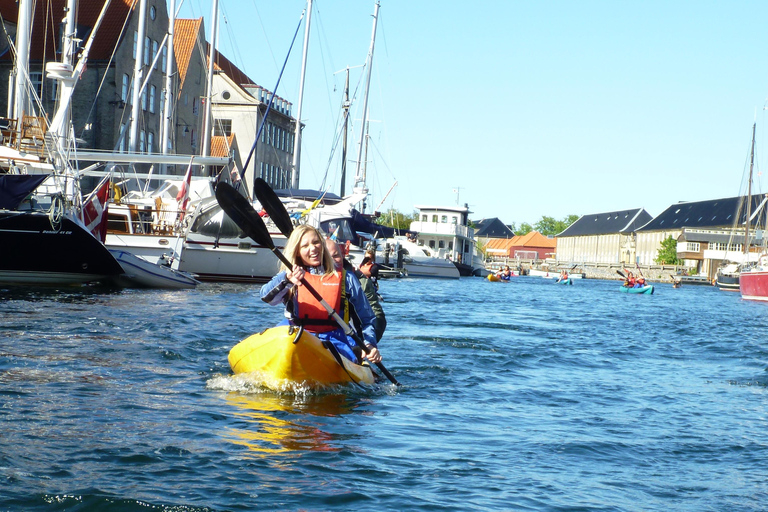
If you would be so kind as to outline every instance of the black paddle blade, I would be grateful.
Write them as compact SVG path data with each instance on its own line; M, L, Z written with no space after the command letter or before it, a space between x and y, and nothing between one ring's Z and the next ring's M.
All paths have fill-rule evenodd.
M294 228L290 216L282 202L271 187L261 178L257 178L254 187L255 194L261 204L277 227L284 236L289 237Z
M625 274L622 272L618 270L616 270L617 274L619 274L621 277L626 278Z
M254 209L248 200L243 196L233 187L225 182L220 182L216 187L215 193L217 201L226 214L243 230L245 234L261 245L273 249L275 248L274 244L267 228L263 220Z

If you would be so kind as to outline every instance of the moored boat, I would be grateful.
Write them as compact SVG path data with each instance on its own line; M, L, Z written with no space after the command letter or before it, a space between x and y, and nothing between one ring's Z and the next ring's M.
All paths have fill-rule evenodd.
M742 270L739 277L739 287L742 299L753 300L768 301L768 254L762 254L755 266Z
M114 278L118 286L129 287L158 288L169 289L186 289L195 288L199 283L191 274L173 269L169 266L149 262L127 251L111 249L109 251L115 258L125 272Z
M231 349L228 359L234 374L253 373L266 388L280 390L295 384L312 387L320 387L355 383L374 384L374 374L369 366L355 364L341 356L335 357L323 344L320 340L305 330L292 326L278 326L250 336Z
M628 287L623 285L619 288L621 292L632 294L654 294L654 285L647 285L639 287Z

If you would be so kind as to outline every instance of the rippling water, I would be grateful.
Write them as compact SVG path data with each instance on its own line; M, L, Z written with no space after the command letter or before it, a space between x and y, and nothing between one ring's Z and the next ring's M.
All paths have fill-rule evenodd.
M260 302L257 286L204 285L194 292L0 289L0 510L352 510L681 510L765 510L768 494L767 346L768 304L750 303L710 287L659 285L654 296L620 294L617 282L582 280L569 287L533 277L498 284L475 278L447 281L404 279L382 282L389 327L381 346L387 367L404 386L280 394L263 390L256 383L230 374L226 354L237 341L280 320L281 312Z

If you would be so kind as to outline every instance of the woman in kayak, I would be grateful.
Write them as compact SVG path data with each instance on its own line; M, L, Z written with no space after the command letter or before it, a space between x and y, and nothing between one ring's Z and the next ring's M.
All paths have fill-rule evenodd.
M284 304L286 309L285 315L291 325L303 325L305 329L323 341L330 341L341 355L354 362L360 361L354 351L356 344L343 330L301 282L305 279L345 321L349 321L349 309L347 301L351 304L361 322L367 360L373 363L381 362L381 356L377 347L373 321L374 316L358 280L354 275L343 270L336 270L333 260L321 233L312 226L300 225L292 232L287 242L284 254L294 264L290 269L282 264L280 272L261 288L261 299L271 305Z

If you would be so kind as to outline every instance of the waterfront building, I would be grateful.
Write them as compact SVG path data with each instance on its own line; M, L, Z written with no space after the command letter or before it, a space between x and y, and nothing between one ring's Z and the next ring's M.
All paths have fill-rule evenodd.
M707 276L710 280L714 278L718 268L723 261L742 262L746 220L745 197L731 197L725 198L692 202L681 202L670 206L659 215L637 230L637 257L641 265L655 264L661 242L671 236L677 241L677 257L683 259L686 267L694 268L697 274ZM761 215L754 215L750 222L751 235L749 243L750 247L762 244L763 231L754 232ZM757 212L760 203L763 199L763 195L753 195L751 209L753 213ZM750 260L757 260L756 248L750 251Z
M556 257L559 262L603 264L635 264L637 243L636 238L636 231L652 219L651 215L642 208L633 209L584 215L562 232L556 235L557 243L557 252Z

